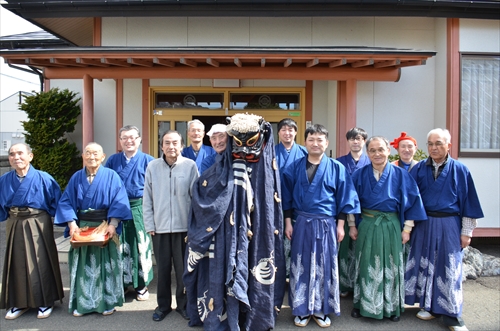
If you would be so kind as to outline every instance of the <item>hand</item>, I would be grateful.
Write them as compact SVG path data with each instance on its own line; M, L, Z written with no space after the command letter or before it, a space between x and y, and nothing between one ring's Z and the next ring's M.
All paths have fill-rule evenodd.
M402 231L401 235L402 239L402 243L403 245L407 243L409 241L410 237L410 233L405 231Z
M70 221L69 223L68 221L69 233L70 237L73 237L73 234L76 233L80 233L80 229L76 223L76 221Z
M349 236L350 236L352 240L357 240L358 232L357 228L354 226L350 226L349 229Z
M337 242L339 243L343 240L345 235L344 226L344 222L338 222L337 227Z
M155 231L152 231L148 232L151 236L154 236L155 235Z
M285 221L285 236L290 240L291 240L293 232L293 227L291 223L291 219L290 221Z
M106 230L106 234L107 233L109 238L113 237L116 232L116 229L114 225L109 224Z
M464 248L468 247L469 246L471 241L471 237L465 235L461 235L461 247Z

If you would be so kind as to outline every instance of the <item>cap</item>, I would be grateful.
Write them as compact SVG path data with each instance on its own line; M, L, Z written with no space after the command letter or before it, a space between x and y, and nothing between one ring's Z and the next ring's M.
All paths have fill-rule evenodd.
M408 136L406 132L401 132L401 133L400 137L396 138L395 138L393 142L390 142L390 145L394 147L396 149L398 149L399 145L399 142L403 140L408 140L412 141L417 147L417 140L410 136Z
M226 125L222 124L215 124L211 127L210 131L206 134L210 137L215 133L219 133L222 132L226 133Z

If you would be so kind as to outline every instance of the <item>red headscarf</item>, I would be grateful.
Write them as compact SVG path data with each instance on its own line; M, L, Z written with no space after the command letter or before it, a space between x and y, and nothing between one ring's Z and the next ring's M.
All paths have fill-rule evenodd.
M408 140L412 141L417 147L417 142L413 137L409 136L408 136L406 132L401 132L401 133L400 137L396 138L395 138L393 142L390 142L390 145L394 147L396 149L398 149L399 145L399 142L403 140Z

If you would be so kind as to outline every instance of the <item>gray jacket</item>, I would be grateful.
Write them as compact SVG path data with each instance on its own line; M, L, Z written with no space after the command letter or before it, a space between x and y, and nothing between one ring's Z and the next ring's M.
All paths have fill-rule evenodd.
M193 184L198 177L198 170L196 164L193 160L183 157L179 155L176 162L170 167L163 158L153 160L149 163L146 171L144 188L143 205L143 218L146 232L153 231L160 234L167 233L186 232L188 227L188 219L191 206L192 190Z

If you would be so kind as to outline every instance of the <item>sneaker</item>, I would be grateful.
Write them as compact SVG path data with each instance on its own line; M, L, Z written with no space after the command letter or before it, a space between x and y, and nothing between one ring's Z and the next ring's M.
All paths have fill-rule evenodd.
M103 316L107 316L111 315L115 312L115 308L113 307L112 309L106 310L102 313Z
M148 300L149 296L148 288L146 287L145 287L141 290L136 290L137 295L136 297L138 301L144 301Z
M5 319L12 320L17 318L26 312L29 308L23 308L11 307L7 312Z
M75 309L73 312L73 316L76 317L80 317L84 315L85 314L80 313Z
M423 310L420 310L416 315L416 317L422 320L431 320L435 318L435 316L434 316L427 311Z
M330 326L331 325L331 321L327 314L326 315L322 313L315 313L313 316L313 318L316 322L321 328L326 328Z
M299 327L303 327L307 326L311 318L311 316L296 316L294 319L294 324Z
M464 325L462 326L449 326L449 329L452 331L468 331L468 328Z
M54 307L39 307L38 312L37 318L39 319L43 319L47 318L51 315L53 308Z

